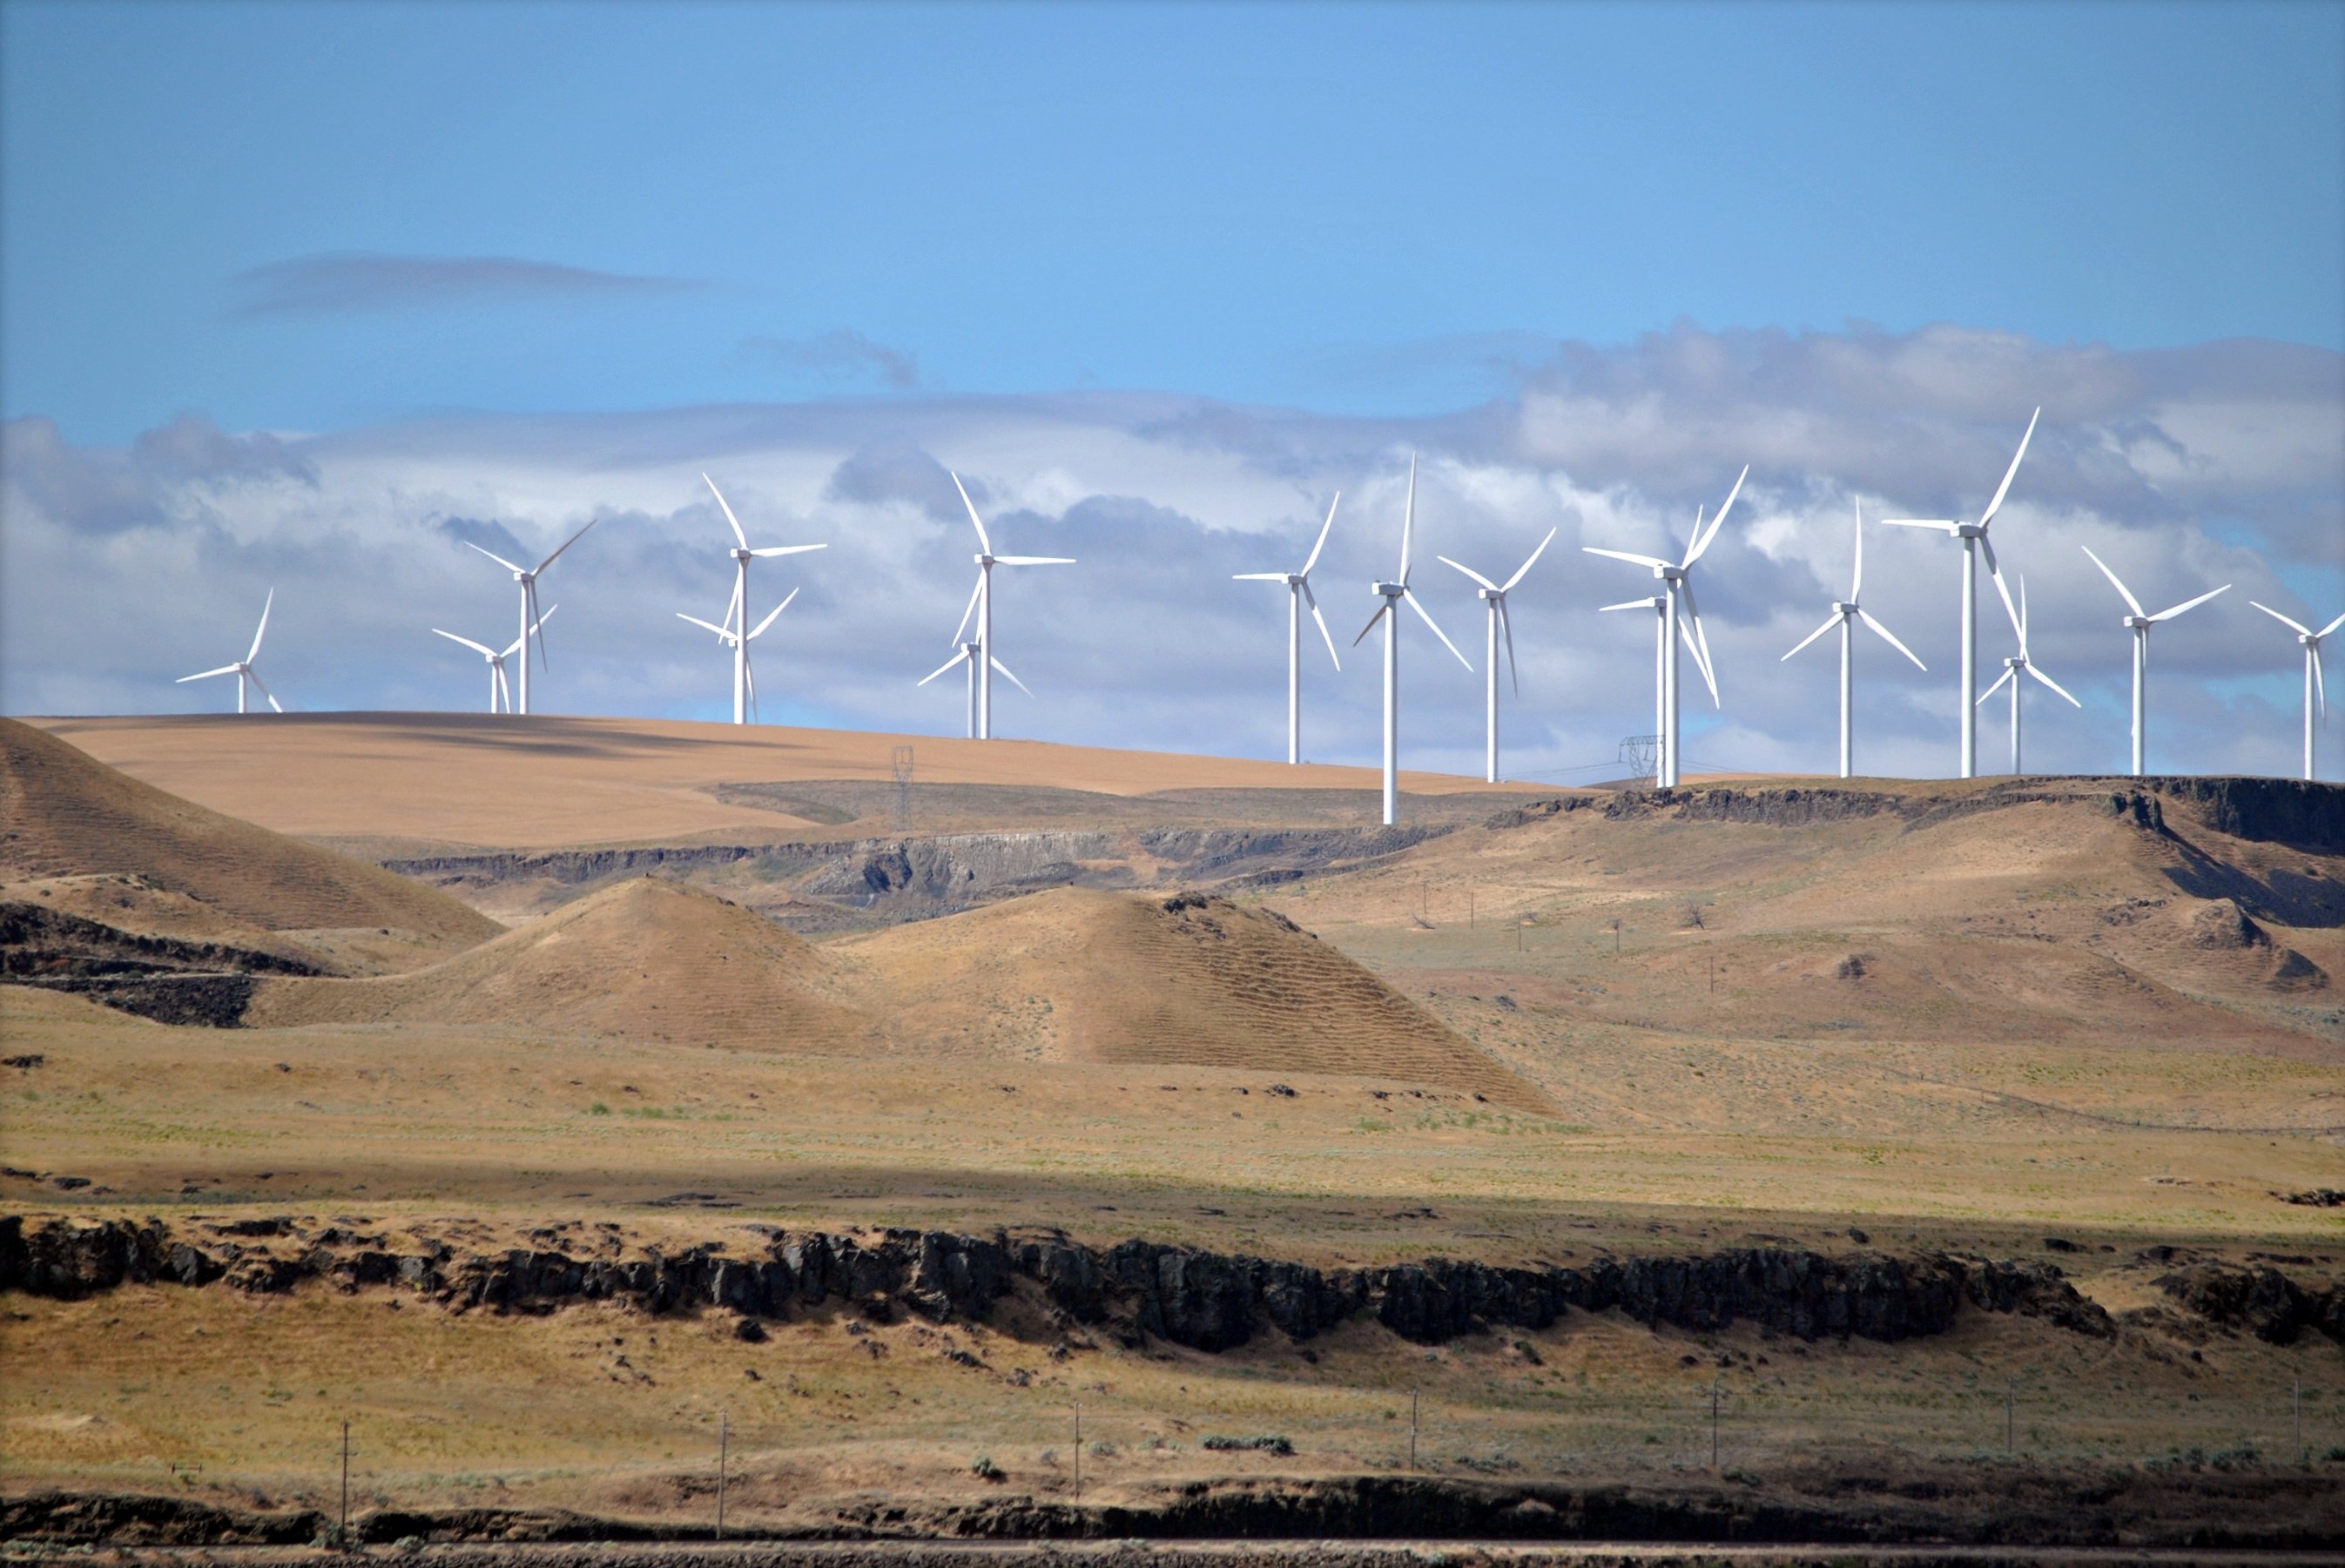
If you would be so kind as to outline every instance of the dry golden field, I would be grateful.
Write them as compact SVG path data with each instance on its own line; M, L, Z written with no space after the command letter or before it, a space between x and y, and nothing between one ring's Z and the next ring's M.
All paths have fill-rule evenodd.
M1950 1333L1892 1344L1645 1327L1607 1313L1421 1347L1363 1321L1304 1346L1270 1330L1218 1354L1066 1331L1009 1306L995 1324L873 1323L817 1308L746 1342L725 1313L652 1317L606 1302L535 1315L459 1314L394 1290L128 1287L71 1302L12 1294L0 1332L5 1485L166 1489L223 1500L325 1498L341 1420L355 1423L364 1497L696 1519L707 1507L717 1421L730 1421L746 1518L806 1522L854 1500L1071 1495L1073 1405L1084 1406L1086 1488L1138 1499L1198 1478L1386 1473L1404 1464L1414 1396L1421 1471L1458 1478L1670 1474L1708 1467L1712 1381L1727 1469L1988 1462L2005 1441L2040 1462L2146 1461L2179 1450L2270 1457L2345 1444L2345 1367L2320 1332L2286 1345L2174 1320L2158 1280L2177 1255L2271 1265L2324 1289L2345 1257L2345 1210L2282 1200L2345 1182L2345 857L2333 848L2227 835L2176 798L2158 834L2107 809L2113 785L2055 784L2011 802L1975 785L1746 780L1734 789L1878 796L1890 805L1721 814L1589 804L1505 814L1525 794L1495 794L1460 827L1356 865L1226 885L1197 902L1171 885L1056 887L834 935L780 929L725 879L609 878L501 905L498 888L451 879L448 891L518 923L502 936L445 894L401 882L450 935L397 955L351 946L359 923L222 905L162 837L137 886L116 865L14 862L0 896L186 938L275 937L337 956L331 977L261 979L242 1028L168 1027L58 994L0 987L8 1057L39 1063L0 1069L7 1211L204 1222L261 1214L493 1250L559 1225L611 1226L628 1249L758 1245L755 1228L1053 1229L1102 1248L1130 1236L1336 1268L1446 1256L1516 1265L1766 1246L2054 1260L2119 1323L2114 1339L1972 1312ZM265 774L254 819L335 844L520 846L876 832L864 805L815 786L884 779L887 739L552 720L513 742L452 720L284 724L112 721L49 726L142 779L220 807ZM1329 824L1361 782L1264 765L1005 747L960 762L951 825L1010 832L1021 790L1118 794L1183 823ZM849 812L845 823L726 804L719 794L762 786ZM489 796L527 796L575 838L532 837ZM1286 1437L1292 1456L1203 1449L1204 1436Z

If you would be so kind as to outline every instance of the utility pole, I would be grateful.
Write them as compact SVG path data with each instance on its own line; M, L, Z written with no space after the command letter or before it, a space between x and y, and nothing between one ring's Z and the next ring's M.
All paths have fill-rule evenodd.
M1073 1493L1076 1503L1080 1504L1081 1491L1082 1439L1081 1434L1081 1405L1078 1400L1073 1408L1074 1437L1074 1456Z
M1419 1412L1419 1394L1413 1392L1411 1398L1411 1408L1408 1463L1409 1470L1413 1472L1417 1469L1417 1444Z
M729 1412L720 1412L720 1452L716 1498L716 1539L721 1541L724 1528L727 1461L729 1456Z
M343 1545L347 1545L349 1521L349 1482L350 1448L350 1423L345 1420L341 1424L340 1488L340 1527Z

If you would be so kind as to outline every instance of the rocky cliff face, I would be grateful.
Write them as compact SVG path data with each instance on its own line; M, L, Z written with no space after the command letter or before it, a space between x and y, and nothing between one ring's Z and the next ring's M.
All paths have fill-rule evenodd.
M316 1280L339 1289L403 1288L458 1310L543 1312L576 1300L624 1300L649 1312L713 1309L774 1320L830 1302L881 1319L909 1311L938 1321L984 1320L1021 1282L1063 1320L1214 1352L1245 1344L1266 1327L1300 1341L1365 1316L1412 1342L1433 1344L1496 1328L1545 1329L1571 1311L1619 1311L1645 1323L1710 1331L1748 1320L1805 1340L1853 1337L1889 1342L1946 1331L1964 1310L2035 1315L2082 1334L2111 1335L2112 1321L2048 1263L1864 1253L1841 1258L1787 1249L1738 1249L1705 1255L1600 1259L1584 1266L1505 1267L1456 1259L1338 1270L1132 1239L1101 1252L1057 1235L983 1237L898 1229L855 1235L778 1231L749 1256L717 1241L628 1258L529 1248L459 1255L441 1243L401 1253L341 1227L306 1228L288 1219L239 1220L200 1242L175 1235L160 1220L27 1223L22 1216L0 1218L0 1290L75 1299L133 1283L215 1284L266 1294ZM2345 1314L2324 1305L2307 1320L2345 1334Z

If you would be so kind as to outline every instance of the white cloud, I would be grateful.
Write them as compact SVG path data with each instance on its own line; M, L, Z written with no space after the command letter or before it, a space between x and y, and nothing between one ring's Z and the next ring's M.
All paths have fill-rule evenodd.
M1700 581L1727 705L1688 709L1698 764L1820 769L1832 761L1832 660L1779 660L1847 586L1850 514L1975 515L2039 400L2045 419L1995 535L2007 572L2028 579L2035 653L2089 709L2031 707L2030 762L2049 769L2112 770L2124 763L2126 655L2116 597L2077 548L2089 543L2159 606L2229 580L2235 591L2158 633L2157 764L2289 772L2295 751L2295 647L2247 598L2328 619L2345 601L2345 358L2278 344L2222 344L2137 355L1982 333L1705 334L1687 327L1614 349L1508 341L1524 379L1518 397L1437 420L1345 420L1152 394L928 400L418 421L310 438L230 434L188 418L120 450L70 447L41 420L8 424L0 450L0 700L10 712L181 711L218 705L219 693L169 683L239 652L263 592L279 589L264 670L298 707L472 707L481 698L476 662L429 629L509 640L511 583L457 541L503 539L541 552L590 518L602 522L544 581L562 610L541 697L549 710L720 716L729 701L723 655L674 612L718 616L729 589L728 534L698 475L714 473L757 542L828 541L830 550L756 568L756 613L797 583L806 592L757 647L767 716L949 733L960 720L958 690L912 684L943 658L968 592L974 540L944 470L959 469L1005 550L1080 557L1081 566L1008 573L999 606L1003 655L1041 697L1004 696L1005 731L1072 742L1278 754L1283 742L1283 607L1230 574L1299 563L1335 491L1345 495L1317 584L1346 668L1306 667L1306 751L1328 761L1375 757L1376 663L1348 642L1375 607L1365 584L1393 568L1408 453L1421 451L1419 592L1477 663L1481 631L1470 585L1433 556L1508 572L1551 527L1560 534L1514 600L1524 694L1508 717L1509 770L1524 774L1599 762L1651 723L1651 629L1641 617L1591 612L1649 590L1637 568L1581 554L1586 542L1674 554L1747 461L1752 476ZM1951 765L1956 552L1942 536L1871 530L1864 602L1932 664L1926 676L1871 639L1859 642L1860 764L1877 772L1946 773ZM1479 683L1418 631L1404 653L1409 763L1471 771L1479 760ZM1999 660L2010 634L1985 593L1982 652ZM1984 714L1984 758L2000 755L2000 701Z

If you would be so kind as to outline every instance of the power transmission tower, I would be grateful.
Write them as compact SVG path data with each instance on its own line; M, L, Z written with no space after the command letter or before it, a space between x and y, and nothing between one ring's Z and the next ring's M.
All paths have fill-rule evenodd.
M911 745L903 744L893 747L891 757L891 768L895 787L895 810L894 827L897 832L908 832L910 824L909 792L914 772L914 752Z
M1636 735L1622 738L1619 745L1618 761L1623 768L1627 783L1639 789L1651 788L1658 775L1661 737L1658 735Z

